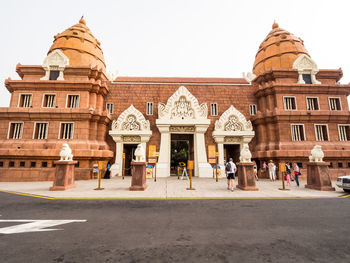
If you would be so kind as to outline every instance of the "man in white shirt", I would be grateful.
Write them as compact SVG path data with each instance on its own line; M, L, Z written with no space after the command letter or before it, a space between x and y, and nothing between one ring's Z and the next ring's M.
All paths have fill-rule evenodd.
M229 158L229 162L226 165L225 170L227 178L227 182L228 186L227 189L233 191L234 189L234 184L235 174L237 170L237 168L232 158Z

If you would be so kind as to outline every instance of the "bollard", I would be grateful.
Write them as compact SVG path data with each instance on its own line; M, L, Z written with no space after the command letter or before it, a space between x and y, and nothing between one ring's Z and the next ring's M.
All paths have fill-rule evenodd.
M285 181L284 176L285 178L285 172L281 172L282 182L282 188L279 188L279 190L289 190L291 189L286 189L285 186Z
M124 152L122 156L123 160L123 165L122 174L122 178L124 181L125 171L125 154Z
M157 168L157 163L155 163L154 170L155 168L155 172L154 176L155 174L154 178L154 182L158 181L157 180L157 171L156 166Z
M194 190L196 189L192 187L192 169L189 170L190 176L190 187L185 189L189 190Z
M99 170L98 175L98 188L93 189L95 190L102 190L105 188L101 188L101 170Z

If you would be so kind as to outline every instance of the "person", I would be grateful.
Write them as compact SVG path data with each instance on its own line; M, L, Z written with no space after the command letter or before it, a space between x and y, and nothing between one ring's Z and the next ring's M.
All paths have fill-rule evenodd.
M266 161L264 161L262 167L263 172L262 170L263 174L264 172L264 178L266 176L267 166Z
M299 181L300 169L298 165L296 164L298 163L294 163L294 169L293 167L295 180L296 182L298 188L299 186Z
M257 167L257 165L255 161L253 162L254 164L253 168L254 172L255 178L258 182L257 170L258 172Z
M291 184L290 185L291 177L291 168L288 162L285 163L286 169L286 178L287 184L285 185L290 186Z
M271 181L275 181L275 175L276 167L272 160L271 159L268 165L269 175Z
M110 169L111 165L109 161L107 164L107 168L103 179L110 179Z
M291 181L294 181L294 174L293 176L292 171L290 174ZM289 163L290 171L292 170L293 164L292 166L292 162Z
M229 158L229 162L226 163L225 170L227 178L227 185L228 185L227 189L233 191L234 189L234 184L235 174L237 170L237 168L232 158Z

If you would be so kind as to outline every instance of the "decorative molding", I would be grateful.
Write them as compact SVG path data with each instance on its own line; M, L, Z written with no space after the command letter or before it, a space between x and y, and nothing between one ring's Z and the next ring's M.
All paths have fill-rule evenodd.
M170 126L170 132L195 132L195 127L193 126Z
M186 120L197 119L207 119L208 113L208 108L206 103L199 104L197 99L188 91L186 87L182 86L168 99L167 104L161 103L158 104L158 118L161 119Z
M141 137L139 136L122 136L122 141L125 142L139 142L137 143L141 142Z
M112 131L150 131L150 125L149 121L145 119L144 115L132 105L122 113L120 115L116 121L115 119L112 123Z
M311 78L312 84L321 84L321 82L317 80L316 79L316 75L319 70L316 63L308 56L306 54L302 54L295 60L293 64L293 68L298 70L299 75L298 80L298 84L305 84L305 82L302 76L304 74L310 74Z
M247 121L244 115L240 112L232 105L231 105L229 109L228 109L221 115L220 119L215 122L215 131L252 131L252 126L251 121Z
M44 60L42 67L44 68L45 72L45 76L40 79L43 80L49 80L51 70L55 70L59 71L59 76L56 80L64 80L63 72L66 66L69 65L69 59L61 50L57 49L47 55L47 56Z
M224 142L233 143L240 143L242 141L241 137L237 136L225 136L224 138Z

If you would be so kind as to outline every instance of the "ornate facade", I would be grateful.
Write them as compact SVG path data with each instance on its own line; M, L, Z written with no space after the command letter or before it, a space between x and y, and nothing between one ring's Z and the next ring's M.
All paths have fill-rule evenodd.
M123 164L123 152L127 163L132 160L135 145L142 143L149 157L151 147L160 154L157 163L157 177L169 176L173 165L173 141L184 141L188 143L187 153L188 159L194 160L194 176L211 177L213 173L207 146L214 146L219 154L219 164L223 167L225 159L232 157L238 162L240 150L249 146L253 159L259 164L267 160L298 162L303 166L307 162L310 151L316 144L321 145L325 155L323 159L331 163L331 174L333 179L350 171L350 119L347 97L350 93L350 85L339 84L343 70L319 69L305 48L303 41L274 23L271 31L258 48L252 72L241 78L182 78L118 77L114 79L108 76L100 43L89 30L83 18L78 23L56 36L42 65L17 65L16 70L22 80L5 80L5 86L12 95L9 108L0 108L0 181L21 181L52 180L54 175L54 161L58 159L62 143L69 143L75 159L79 161L76 168L76 179L89 179L93 164L99 161L111 161L113 175L120 175L127 165Z

